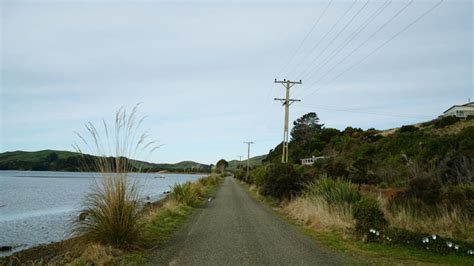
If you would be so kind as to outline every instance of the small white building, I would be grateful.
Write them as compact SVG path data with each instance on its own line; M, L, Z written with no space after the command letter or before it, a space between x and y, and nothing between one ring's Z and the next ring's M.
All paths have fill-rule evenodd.
M301 160L301 164L304 165L310 165L314 164L317 160L319 160L327 158L328 157L322 156L316 157L314 156L310 158L299 159Z
M462 105L455 105L443 112L443 113L442 117L453 116L463 119L467 118L468 115L474 116L474 102L469 102L469 103Z

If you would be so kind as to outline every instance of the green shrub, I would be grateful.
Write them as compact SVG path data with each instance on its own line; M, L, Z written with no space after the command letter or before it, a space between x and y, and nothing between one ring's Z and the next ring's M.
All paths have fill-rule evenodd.
M347 170L351 164L350 160L346 158L341 157L337 157L335 158L330 158L324 166L324 170L326 174L330 177L335 177L333 178L342 177L346 177L349 175L349 171Z
M171 189L172 189L171 196L178 202L184 204L188 206L193 206L198 203L200 199L199 195L199 191L197 191L191 182L187 182L183 184L174 184Z
M258 167L254 169L250 172L250 183L252 183L258 186L261 186L265 181L266 172L265 167L261 166L263 167Z
M237 169L236 171L235 169L234 176L235 178L239 180L244 181L244 180L246 176L246 171L242 169Z
M453 116L445 116L447 117L442 117L442 118L435 121L434 124L435 128L443 128L447 126L452 125L461 120L457 117Z
M367 239L371 242L385 243L386 244L404 246L409 246L420 249L443 255L453 254L465 255L474 257L474 244L449 238L444 238L434 234L430 234L422 232L414 232L397 228L386 228L382 230L369 230Z
M299 177L298 173L294 169L292 164L276 163L278 164L272 164L267 166L264 181L262 185L259 190L259 193L265 196L270 196L274 197L278 199L288 198L299 193L305 185L299 182Z
M357 185L353 184L349 181L346 181L341 179L335 180L327 178L323 178L312 183L307 186L307 193L312 196L321 196L330 204L341 204L345 203L352 204L357 202L360 198L360 196Z
M467 121L472 120L474 120L474 115L468 115L466 118Z
M388 223L384 216L379 203L375 198L368 196L364 195L360 200L353 205L353 215L356 222L355 229L357 233L362 234L367 234L371 230L380 230L386 227Z
M400 132L402 133L407 132L413 132L419 130L418 127L411 125L404 125L400 128Z
M438 119L434 119L426 122L421 123L421 127L427 127L433 125L434 125L434 124L437 120Z

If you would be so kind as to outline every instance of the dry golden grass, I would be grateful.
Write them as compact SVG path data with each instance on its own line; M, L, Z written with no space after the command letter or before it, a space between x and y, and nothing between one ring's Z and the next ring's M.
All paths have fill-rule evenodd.
M100 266L109 264L113 261L115 257L119 256L122 252L109 246L99 245L101 244L92 243L87 246L83 252L80 257L69 263L66 265L96 265Z
M464 121L460 121L452 125L442 128L437 129L433 128L432 131L435 134L441 135L452 134L456 134L460 132L462 130L467 127L474 126L474 120L468 120Z
M322 197L299 197L292 201L282 208L283 212L290 217L300 221L311 228L327 230L335 230L345 232L354 227L355 222L352 216L352 212L349 204L339 205L330 205Z
M474 235L471 233L474 232L474 225L472 220L468 216L458 209L450 209L440 206L437 215L433 214L421 214L412 210L408 207L401 207L394 211L389 211L387 207L388 204L386 199L379 197L378 199L381 204L382 209L386 218L389 222L391 226L417 232L423 232L435 234L445 237L453 238L468 241L474 241Z

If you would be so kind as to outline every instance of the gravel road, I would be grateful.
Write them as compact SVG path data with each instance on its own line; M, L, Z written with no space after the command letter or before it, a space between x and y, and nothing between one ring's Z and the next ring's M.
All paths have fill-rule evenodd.
M154 251L154 255L150 258L149 265L331 265L352 264L348 258L336 253L317 246L308 237L301 234L291 225L274 215L271 210L254 200L237 182L234 178L228 176L218 191L214 199L195 212L189 220L176 234L173 238Z

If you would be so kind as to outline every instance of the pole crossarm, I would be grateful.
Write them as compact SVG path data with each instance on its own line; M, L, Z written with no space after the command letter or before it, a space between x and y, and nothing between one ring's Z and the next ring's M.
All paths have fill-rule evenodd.
M287 100L283 98L274 98L274 100L278 100L278 101L282 102L283 107L287 102ZM290 105L294 102L301 102L301 100L299 99L288 99Z

